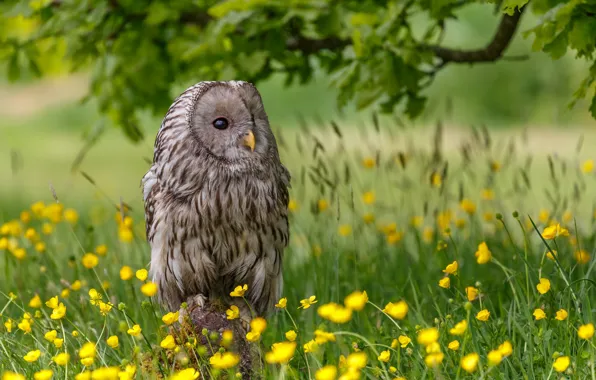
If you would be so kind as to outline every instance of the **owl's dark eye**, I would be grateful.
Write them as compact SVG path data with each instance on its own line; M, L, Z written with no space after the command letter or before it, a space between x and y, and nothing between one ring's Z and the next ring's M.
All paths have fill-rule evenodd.
M225 118L216 118L218 119L214 120L213 125L216 129L223 130L227 128L229 124L228 120Z

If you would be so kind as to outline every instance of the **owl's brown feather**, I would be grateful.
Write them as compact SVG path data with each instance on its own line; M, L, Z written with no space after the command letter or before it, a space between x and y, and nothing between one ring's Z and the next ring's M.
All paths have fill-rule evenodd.
M158 284L160 300L171 310L175 310L189 297L199 295L226 299L236 285L248 284L247 300L259 315L264 314L271 309L281 294L282 278L282 253L288 243L289 233L287 216L289 173L280 162L276 144L263 109L260 96L253 86L244 82L202 82L190 88L177 98L166 115L156 139L153 165L143 179L143 186L148 240L151 246L151 270L153 281ZM255 152L236 151L232 143L244 127L254 131L257 141ZM203 120L210 120L210 109L217 109L217 115L227 115L232 124L228 132L220 134ZM215 140L222 135L221 143Z

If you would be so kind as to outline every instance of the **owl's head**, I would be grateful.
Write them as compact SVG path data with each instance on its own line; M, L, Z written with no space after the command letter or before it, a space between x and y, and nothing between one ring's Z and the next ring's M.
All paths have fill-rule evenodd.
M275 142L262 102L261 96L253 85L246 82L231 81L229 82L206 82L205 86L196 98L191 118L191 134L201 146L208 150L211 154L228 162L237 162L243 160L251 160L266 157Z

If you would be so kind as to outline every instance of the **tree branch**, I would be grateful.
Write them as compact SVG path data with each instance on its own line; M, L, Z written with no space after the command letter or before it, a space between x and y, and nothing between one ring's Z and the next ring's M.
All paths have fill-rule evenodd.
M450 62L459 63L470 63L493 62L502 58L504 52L509 45L514 36L525 7L520 8L522 9L517 9L512 16L505 14L502 19L493 38L487 46L481 49L473 50L463 50L446 48L439 46L428 46L427 48L433 51L436 56L441 59L443 65Z

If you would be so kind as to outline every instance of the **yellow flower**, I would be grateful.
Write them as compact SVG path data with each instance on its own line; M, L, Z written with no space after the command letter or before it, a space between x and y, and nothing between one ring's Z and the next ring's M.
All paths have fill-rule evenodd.
M329 203L324 199L320 199L319 201L318 199L317 205L319 212L323 212L328 209L329 205Z
M257 332L251 331L249 331L246 335L246 340L250 342L257 342L260 338L261 334Z
M490 316L490 312L486 309L484 309L477 313L476 318L477 319L481 321L486 321L488 320Z
M100 256L105 256L107 253L108 247L104 244L97 246L95 250L96 254Z
M26 380L25 376L13 372L7 371L2 374L2 380Z
M321 345L328 342L335 342L336 338L334 334L332 333L326 332L322 330L318 329L316 330L315 331L315 337L314 341L319 345Z
M453 261L453 262L447 265L443 272L449 274L454 274L456 273L458 269L458 265L457 261Z
M103 301L99 301L98 307L99 307L100 314L103 316L106 316L112 308L113 307L112 304L108 303L104 303Z
M375 221L375 217L373 213L365 213L362 217L363 220L365 224L370 224L374 222Z
M106 342L108 345L110 347L114 349L118 347L119 345L119 340L118 336L112 335L114 336L110 336L106 341Z
M175 311L177 312L170 312L166 314L162 317L162 321L167 325L169 326L178 321L179 317L179 311Z
M359 370L365 368L368 360L366 353L359 351L360 352L355 352L350 354L346 359L346 364L348 368L358 369Z
M535 318L535 320L539 320L547 318L545 312L541 309L538 308L534 310L533 315Z
M590 255L584 250L579 250L574 253L574 259L580 264L585 264L589 262L590 260Z
M566 320L568 316L568 312L564 309L561 309L556 312L556 314L555 319L561 321L562 321Z
M468 325L467 321L465 320L461 320L463 321L458 322L454 327L449 330L449 333L452 335L463 335L467 329Z
M548 227L547 227L543 230L542 235L543 238L548 240L553 239L560 236L569 236L569 234L568 230L563 227L562 227L557 223L556 225L552 225Z
M233 320L239 318L240 314L239 309L236 305L232 305L231 307L230 305L230 309L226 310L227 319L229 320Z
M437 353L432 353L426 356L425 358L425 362L428 367L433 368L438 367L436 366L440 365L444 358L444 354L441 352L435 352Z
M332 365L326 365L318 370L315 374L315 380L335 380L337 376L337 372L338 372L336 367Z
M158 287L156 283L152 282L147 282L141 286L141 292L146 296L150 297L154 296L157 292L158 291Z
M491 171L496 172L500 171L501 165L502 164L498 161L492 160L490 163L490 167Z
M86 342L81 348L79 352L79 358L94 358L96 355L96 348L95 344L91 342Z
M352 228L350 225L344 224L345 225L340 225L338 229L338 233L342 236L345 237L349 236L352 232Z
M5 320L4 325L8 333L9 331L9 334L12 330L13 326L13 322L10 318L6 321Z
M595 332L595 328L593 324L591 323L587 323L589 324L581 325L578 329L578 337L582 339L589 340L593 337Z
M66 288L61 291L60 296L63 298L68 298L70 294L70 289Z
M267 325L267 323L265 319L261 317L255 317L257 318L252 319L250 323L251 330L257 333L262 333L265 329Z
M98 305L102 298L102 296L96 289L92 288L93 289L90 289L88 293L90 297L90 303L93 305Z
M41 351L39 350L32 350L34 351L30 351L23 357L26 362L32 363L38 360L41 354Z
M463 199L460 203L460 206L462 210L471 215L472 214L474 214L476 210L476 206L471 200L467 199Z
M171 335L167 335L160 343L160 347L166 349L173 349L176 347L176 343L174 337Z
M427 346L437 341L439 337L439 332L435 327L431 328L422 329L418 332L417 339L418 343L424 346Z
M290 199L288 203L288 209L290 212L294 212L297 211L298 207L298 203L296 200L292 199Z
M91 253L88 253L83 256L82 261L83 266L88 269L91 269L97 266L99 261L97 256L96 255Z
M57 338L55 339L54 339L52 343L53 343L56 348L61 348L63 346L64 340L65 339Z
M375 195L375 193L371 191L367 191L362 195L362 199L365 204L369 205L374 203L376 198Z
M312 295L307 299L303 299L300 301L301 305L299 308L307 309L312 305L318 302L316 299L316 296Z
M22 260L26 258L26 250L23 248L18 248L11 252L14 257L19 260Z
M120 278L125 281L130 280L133 276L134 275L133 270L130 266L123 266L120 270Z
M384 350L386 351L382 351L378 357L378 359L379 361L387 363L390 359L390 357L391 355L389 350Z
M62 303L60 303L57 308L56 308L53 310L51 315L50 318L54 320L58 320L64 317L66 313L66 308L64 304Z
M284 297L279 300L277 304L275 304L275 307L282 309L285 309L287 305L287 298Z
M465 356L461 359L461 366L466 372L471 373L475 372L477 368L479 360L479 355L476 353L472 353Z
M560 356L554 361L553 366L554 370L561 373L562 372L566 371L570 364L570 360L569 356Z
M52 309L56 309L59 305L59 303L58 296L57 296L50 298L46 303L45 302L46 306Z
M507 357L511 355L513 351L513 349L511 344L509 341L505 341L503 344L499 345L498 350L502 355L503 357Z
M487 358L490 366L495 366L501 363L503 357L502 353L498 350L492 350L488 353Z
M459 341L458 340L454 340L448 343L448 349L450 349L454 351L457 351L459 349L460 345Z
M477 298L479 291L477 288L470 286L469 286L465 288L465 290L468 301L472 302L473 301Z
M366 291L361 292L359 291L354 291L344 299L345 306L352 310L359 311L363 309L368 301L368 297Z
M442 183L442 178L440 174L438 173L433 173L431 177L431 183L433 186L434 187L441 187Z
M142 330L140 326L138 324L134 324L132 328L128 329L127 332L128 334L135 337L140 335Z
M314 339L309 341L303 345L303 349L305 353L312 353L317 351L319 346Z
M555 261L555 257L559 254L558 253L556 250L552 250L552 252L550 251L549 250L546 254L547 258L553 261Z
M245 293L248 289L248 285L246 284L242 285L244 286L236 286L234 290L230 294L230 296L235 297L243 297Z
M40 297L38 294L34 294L36 295L31 299L29 303L29 307L34 308L39 308L42 306L42 302Z
M76 210L72 209L69 208L69 209L64 210L64 219L71 224L75 224L78 222L79 216Z
M396 303L389 302L382 311L394 318L399 320L403 320L406 316L408 312L408 306L406 302L402 300Z
M450 288L450 278L448 277L443 277L439 282L439 286L446 289Z
M492 255L491 251L488 248L486 243L484 242L483 242L479 244L478 249L475 254L475 256L477 259L477 263L480 264L484 264L488 263L491 259Z
M295 341L297 337L297 333L293 330L290 330L285 333L285 335L286 339L291 342Z
M285 364L293 357L297 346L296 342L281 342L273 344L270 352L265 353L265 359L267 362L272 364L275 363Z
M118 367L102 367L93 371L90 378L93 380L97 379L100 380L114 380L119 378L120 368Z
M57 338L57 332L56 330L52 330L46 333L45 333L44 337L47 341L52 342Z
M589 173L593 171L594 169L594 161L590 159L585 161L584 161L582 165L582 172L585 173Z
M200 374L196 369L192 368L187 368L173 374L169 379L170 380L194 380L199 378ZM131 379L133 378L135 377L131 377Z
M393 245L397 243L401 240L403 236L403 232L392 232L388 234L387 233L386 240L389 245Z
M140 281L144 281L147 279L148 275L148 271L145 269L141 269L136 271L136 276Z
M400 335L398 338L398 342L399 342L401 348L406 348L407 346L411 341L411 340L408 336L404 335Z
M88 371L83 371L75 376L75 380L92 380L92 372Z
M371 157L367 157L362 160L362 164L365 168L370 169L375 167L376 166L376 162L375 158Z
M426 243L430 243L433 241L434 235L434 229L431 227L428 226L424 228L423 233L423 239Z
M226 352L222 353L218 352L211 357L209 361L212 367L219 369L227 369L231 368L235 366L239 363L240 359L238 355L234 353L230 352Z
M63 366L67 365L70 359L70 355L68 353L64 352L53 357L53 361L58 365Z
M550 287L551 285L549 280L544 278L540 278L539 283L536 287L538 291L540 294L544 294L548 292L550 289Z
M51 379L53 375L53 371L49 369L44 369L46 370L41 370L37 372L34 373L33 378L35 380L49 380Z
M494 199L494 191L491 189L490 189L486 188L488 189L483 189L481 192L481 197L485 200L490 200Z

